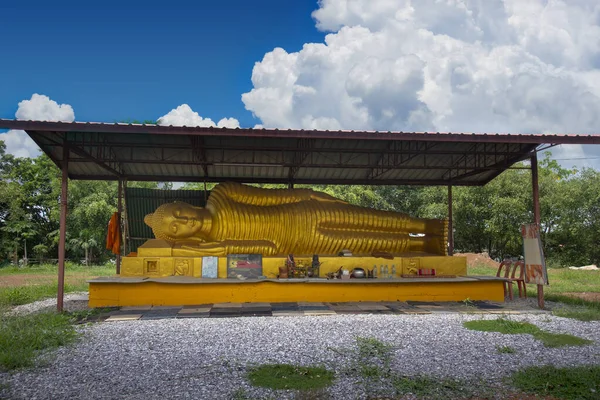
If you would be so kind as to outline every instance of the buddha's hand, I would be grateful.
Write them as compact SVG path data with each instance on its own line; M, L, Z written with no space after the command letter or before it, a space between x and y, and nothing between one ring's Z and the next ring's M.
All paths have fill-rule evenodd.
M226 246L221 242L207 242L191 245L186 244L181 246L182 249L195 251L200 252L203 254L212 255L221 255L225 254L226 250Z
M314 191L315 192L312 192L310 197L313 201L314 200L325 202L331 202L333 203L348 204L344 201L336 198L328 194L322 192L318 192Z

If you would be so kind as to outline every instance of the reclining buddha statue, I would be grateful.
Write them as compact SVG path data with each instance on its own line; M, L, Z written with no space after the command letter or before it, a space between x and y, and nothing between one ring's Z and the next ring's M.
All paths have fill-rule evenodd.
M229 182L219 184L211 191L205 207L197 207L181 202L163 204L153 213L146 216L144 220L152 229L156 238L165 240L173 245L175 256L223 256L236 253L253 253L271 256L292 254L303 255L336 255L343 250L348 250L354 255L370 255L379 252L397 255L407 253L426 253L446 256L447 232L447 220L418 219L399 212L383 211L352 205L324 193L306 189L265 189Z

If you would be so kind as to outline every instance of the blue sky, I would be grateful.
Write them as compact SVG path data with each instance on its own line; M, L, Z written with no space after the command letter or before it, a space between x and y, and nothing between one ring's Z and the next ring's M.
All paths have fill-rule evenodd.
M17 107L22 118L53 120L73 120L88 121L156 120L172 125L229 126L280 128L402 131L600 134L600 41L600 6L597 0L494 0L459 2L431 0L202 0L188 3L173 1L160 3L123 1L43 2L0 1L2 61L0 65L0 118L14 118ZM551 149L555 157L567 165L600 167L600 147L571 145ZM40 150L21 130L0 135L11 154L34 157Z
M316 0L222 0L216 1L202 0L188 3L174 1L151 5L129 2L86 2L68 3L2 2L0 6L3 60L0 64L0 118L13 118L19 101L29 99L33 93L43 94L60 103L71 104L77 121L110 121L130 119L155 119L184 103L199 113L216 121L224 117L236 117L242 126L252 126L260 122L243 106L241 94L251 89L252 67L268 52L279 46L289 51L299 51L305 42L322 42L324 34L316 29L310 13L318 7ZM94 7L85 3L95 4L102 7Z

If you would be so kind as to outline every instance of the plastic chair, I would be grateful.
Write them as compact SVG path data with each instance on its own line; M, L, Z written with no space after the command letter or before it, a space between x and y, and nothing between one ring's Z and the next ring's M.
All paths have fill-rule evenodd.
M516 281L518 288L519 298L527 298L526 284L524 279L525 273L525 266L524 261L520 260L514 264L510 278L511 283ZM519 273L518 277L515 277L518 269Z
M505 260L500 263L495 277L500 277L508 279L507 281L504 281L504 292L505 298L508 294L510 300L513 300L512 282L510 279L510 274L511 270L512 262L511 260Z

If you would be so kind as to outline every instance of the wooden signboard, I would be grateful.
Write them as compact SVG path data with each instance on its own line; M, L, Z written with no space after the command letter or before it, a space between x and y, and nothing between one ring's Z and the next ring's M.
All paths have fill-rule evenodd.
M545 285L549 284L545 261L538 225L536 224L526 224L521 227L521 231L523 239L523 244L525 264L525 282L527 283L539 285Z

